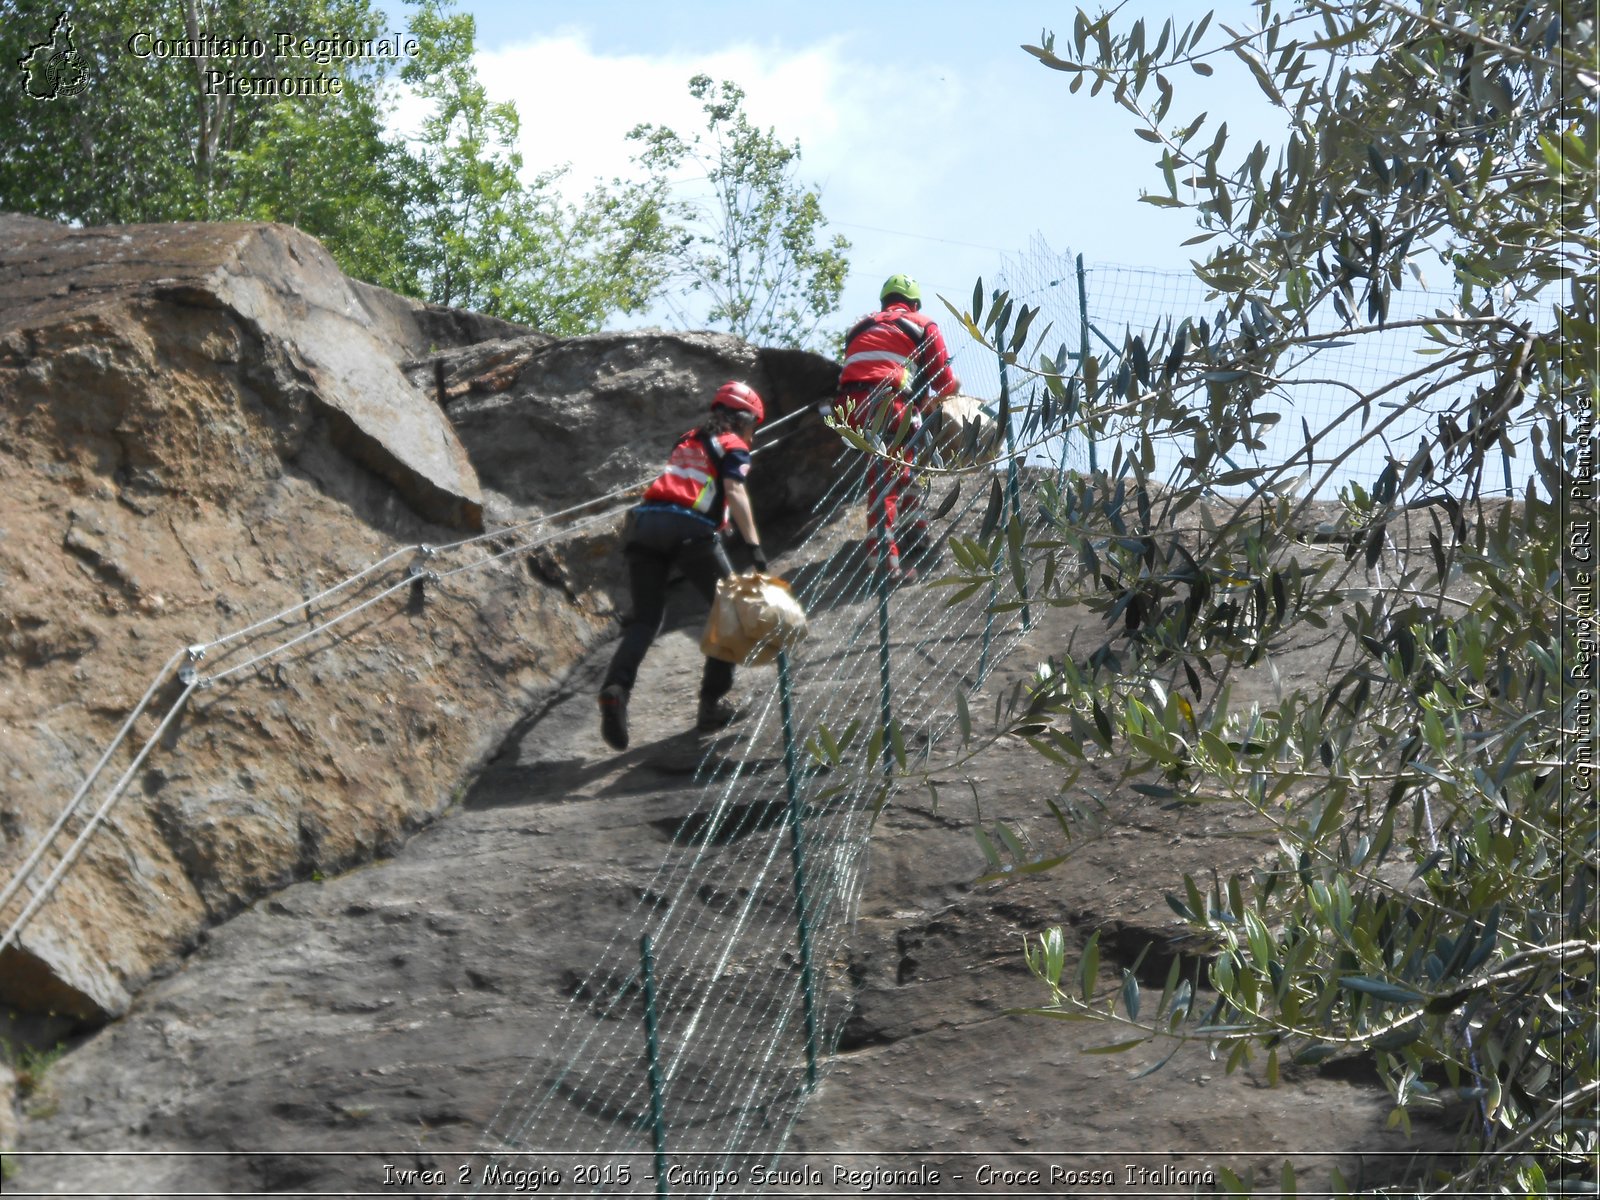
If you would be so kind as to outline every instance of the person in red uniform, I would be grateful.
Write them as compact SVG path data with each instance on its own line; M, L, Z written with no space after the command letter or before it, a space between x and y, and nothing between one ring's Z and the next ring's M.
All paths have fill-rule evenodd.
M765 418L762 398L745 383L730 380L715 393L708 419L679 438L662 473L647 488L642 503L629 512L623 549L628 568L632 610L599 692L602 738L618 751L628 747L628 703L640 665L660 630L665 614L665 593L670 572L675 566L710 603L719 580L733 573L718 532L727 526L730 514L757 570L767 569L745 483L749 473L754 429ZM707 657L700 687L697 727L701 732L722 728L739 714L724 698L733 685L733 664Z
M898 441L896 463L873 457L867 468L867 501L868 547L877 561L879 538L887 538L887 569L891 583L908 582L916 577L915 568L901 564L901 548L895 538L896 520L910 518L911 538L920 542L927 522L915 516L915 497L909 493L912 475L908 460L910 437L922 418L932 413L941 399L959 391L961 384L951 368L948 348L936 324L921 312L921 291L916 281L900 273L887 278L880 292L881 311L862 318L845 336L845 358L838 387L837 407L852 425L866 432L877 425L886 442ZM883 405L889 406L878 426Z

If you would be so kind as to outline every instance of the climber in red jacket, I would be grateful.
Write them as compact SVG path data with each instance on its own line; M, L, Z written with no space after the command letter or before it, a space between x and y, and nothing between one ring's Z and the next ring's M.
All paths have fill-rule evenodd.
M867 432L877 426L885 442L898 443L895 453L899 463L873 458L867 466L867 501L868 547L877 561L879 538L887 538L887 571L891 583L909 582L916 577L915 568L901 564L901 546L895 541L896 518L911 518L909 541L920 543L926 531L926 521L916 516L916 500L910 489L909 442L921 419L934 411L940 399L958 392L961 384L951 368L948 348L936 324L921 312L921 291L916 281L900 273L888 277L880 292L881 311L864 317L846 333L845 359L838 387L837 408L854 427Z
M708 420L679 438L662 473L648 486L642 503L628 514L624 550L628 567L632 610L599 692L602 737L618 751L628 747L628 703L638 669L664 621L667 580L674 565L711 602L718 580L733 573L718 532L727 526L730 514L757 571L768 569L746 488L754 430L765 417L762 398L746 384L730 380L715 393ZM733 664L707 657L700 689L696 728L706 732L727 726L740 714L724 698L733 685Z

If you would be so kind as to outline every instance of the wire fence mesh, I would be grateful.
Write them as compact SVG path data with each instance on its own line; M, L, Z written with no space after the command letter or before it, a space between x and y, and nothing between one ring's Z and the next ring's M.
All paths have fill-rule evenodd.
M1027 627L1025 610L996 611L995 600L1018 601L1009 571L997 570L994 590L951 605L946 591L925 587L886 594L872 558L857 546L830 559L795 588L813 619L813 639L796 660L793 687L772 690L748 721L742 751L704 759L696 783L706 797L697 823L684 827L606 946L589 961L573 963L571 988L549 1001L528 1067L483 1135L482 1150L513 1165L527 1151L641 1154L661 1139L668 1154L689 1155L711 1172L780 1151L810 1086L810 1061L825 1058L845 1027L848 950L874 817L887 796L881 764L934 745L957 718L955 696L981 687L988 672L1019 645ZM1399 406L1389 427L1370 437L1371 407L1356 402L1396 379L1428 369L1423 321L1454 299L1419 287L1398 293L1385 330L1350 339L1331 329L1300 351L1274 385L1284 416L1247 465L1288 459L1312 430L1329 430L1317 453L1336 467L1319 485L1330 496L1351 481L1368 485L1437 415L1399 393L1376 404ZM1154 331L1214 312L1218 303L1189 272L1083 262L1038 240L1001 265L988 285L1041 310L1034 323L1046 350L1064 359L1119 356L1129 334ZM992 470L1015 471L1019 465L1081 470L1111 462L1121 444L1144 431L1114 421L1101 441L1027 423L1043 387L1020 363L1008 369L993 351L952 336L966 392L996 407L1009 392L1016 452L999 457ZM832 489L812 515L822 527L838 523L864 494L865 455L843 453ZM983 469L955 490L933 536L972 529L996 493ZM1502 485L1519 490L1527 477L1514 440L1502 450ZM851 762L816 749L855 730ZM1185 447L1157 444L1158 468L1172 469ZM881 664L892 673L892 697L883 694ZM649 938L650 988L639 951ZM1006 501L1016 507L1026 483Z
M546 1032L545 1045L484 1135L486 1153L601 1151L641 1154L658 1139L665 1159L690 1156L700 1169L694 1194L713 1194L755 1156L779 1154L809 1089L810 1059L825 1059L844 1029L849 944L875 812L886 797L875 764L890 755L892 740L932 746L956 718L952 696L981 686L985 671L1019 644L1027 620L1015 594L982 595L953 606L935 588L897 594L893 605L893 733L879 726L880 676L873 653L886 625L874 615L872 561L860 554L831 563L797 589L819 634L797 664L793 710L783 731L778 694L770 696L739 755L706 773L702 785L715 795L695 843L670 853L640 901ZM1416 286L1397 293L1384 329L1349 338L1330 328L1283 361L1272 389L1283 419L1236 467L1284 462L1316 431L1318 460L1336 467L1308 486L1329 499L1353 481L1367 488L1437 414L1388 384L1408 376L1430 379L1423 322L1454 299ZM1027 251L1003 262L986 285L1034 308L1043 351L1060 361L1119 357L1130 335L1172 329L1185 319L1213 318L1220 305L1189 272L1084 263L1036 239ZM1003 394L1011 403L1013 453L1002 453L989 471L1012 471L1023 463L1060 472L1109 465L1143 429L1113 420L1097 445L1081 432L1030 422L1044 387L1020 362L1008 367L991 349L955 336L950 338L965 391L997 414ZM796 741L849 726L879 731L875 754L840 776L814 756L786 780L801 802L789 827L780 818L784 772L760 769L780 736ZM834 489L816 514L825 525L862 497L865 457L846 452ZM981 470L942 532L975 522L977 507L997 493ZM1509 490L1525 482L1514 440L1502 449L1502 485ZM645 1019L640 937L652 945L651 1011ZM1186 448L1158 444L1158 469L1172 469ZM1014 605L997 615L996 598Z
M661 1137L668 1161L692 1160L701 1180L693 1194L717 1194L717 1178L735 1178L753 1155L777 1155L810 1087L810 1060L825 1060L843 1032L848 1011L848 950L874 817L886 799L884 764L933 746L955 718L954 692L974 690L1020 641L1025 629L1015 613L996 616L984 594L951 606L946 589L919 587L888 592L873 555L848 537L817 568L795 578L795 591L812 617L812 631L792 671L748 720L737 752L706 756L698 780L707 797L605 947L544 1024L532 1063L486 1131L482 1149L510 1166L525 1152L643 1154ZM867 457L851 450L841 457L836 482L818 514L825 525L845 524L861 493ZM993 491L946 481L956 501L936 524L934 538L973 524ZM892 681L890 725L884 729L881 661L887 662ZM836 762L819 744L832 738L855 748ZM649 1011L641 938L650 939ZM997 594L1007 598L1012 584L997 582ZM651 1077L651 1047L660 1071Z
M1410 393L1444 375L1429 366L1434 360L1424 324L1440 312L1460 314L1457 292L1432 289L1410 276L1394 294L1382 329L1353 336L1330 322L1315 331L1315 339L1286 359L1264 407L1281 412L1281 420L1267 432L1262 450L1232 450L1231 467L1271 466L1289 460L1311 435L1320 435L1313 464L1335 465L1330 473L1313 470L1310 478L1318 499L1333 499L1352 481L1369 490L1391 458L1407 459L1421 436L1457 398L1447 389L1419 405ZM1015 302L1042 309L1032 326L1045 353L1078 361L1085 350L1112 364L1122 355L1128 335L1174 329L1184 320L1214 319L1222 304L1190 270L1087 263L1070 251L1055 251L1039 236L1025 250L1003 260L985 289L1007 291ZM1038 439L1028 452L1029 463L1078 469L1107 464L1143 432L1131 419L1112 424L1107 436L1092 446L1081 431ZM1483 488L1520 495L1530 479L1529 426L1518 426L1496 453L1498 460ZM993 404L1000 394L999 366L992 352L973 345L958 356L967 391ZM1043 389L1015 370L1013 408L1019 428ZM1169 475L1188 446L1156 437L1157 472ZM1405 410L1387 428L1368 438L1367 432L1395 410ZM1394 381L1414 376L1412 386L1385 391ZM1359 397L1377 394L1377 400L1363 407ZM950 303L963 308L967 299L951 297Z

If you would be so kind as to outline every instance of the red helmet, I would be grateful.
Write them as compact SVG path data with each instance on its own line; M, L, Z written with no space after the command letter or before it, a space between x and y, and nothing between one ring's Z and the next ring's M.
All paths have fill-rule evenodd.
M713 400L712 407L723 407L737 412L752 414L758 424L764 421L764 404L758 393L748 385L739 381L729 381L720 387Z

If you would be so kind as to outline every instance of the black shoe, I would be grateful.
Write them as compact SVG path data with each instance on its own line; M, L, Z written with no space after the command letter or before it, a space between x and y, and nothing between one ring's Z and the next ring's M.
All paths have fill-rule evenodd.
M917 520L904 535L896 533L901 559L923 559L932 548L932 544L928 522L924 520Z
M882 573L891 589L915 582L919 573L916 567L908 566L902 566L896 558L891 558L889 564Z
M715 732L743 718L746 714L743 709L724 699L719 699L714 701L701 701L699 705L696 726L698 732Z
M629 697L629 690L618 683L603 688L598 697L601 719L601 734L607 744L617 750L625 750L629 743L627 708Z

